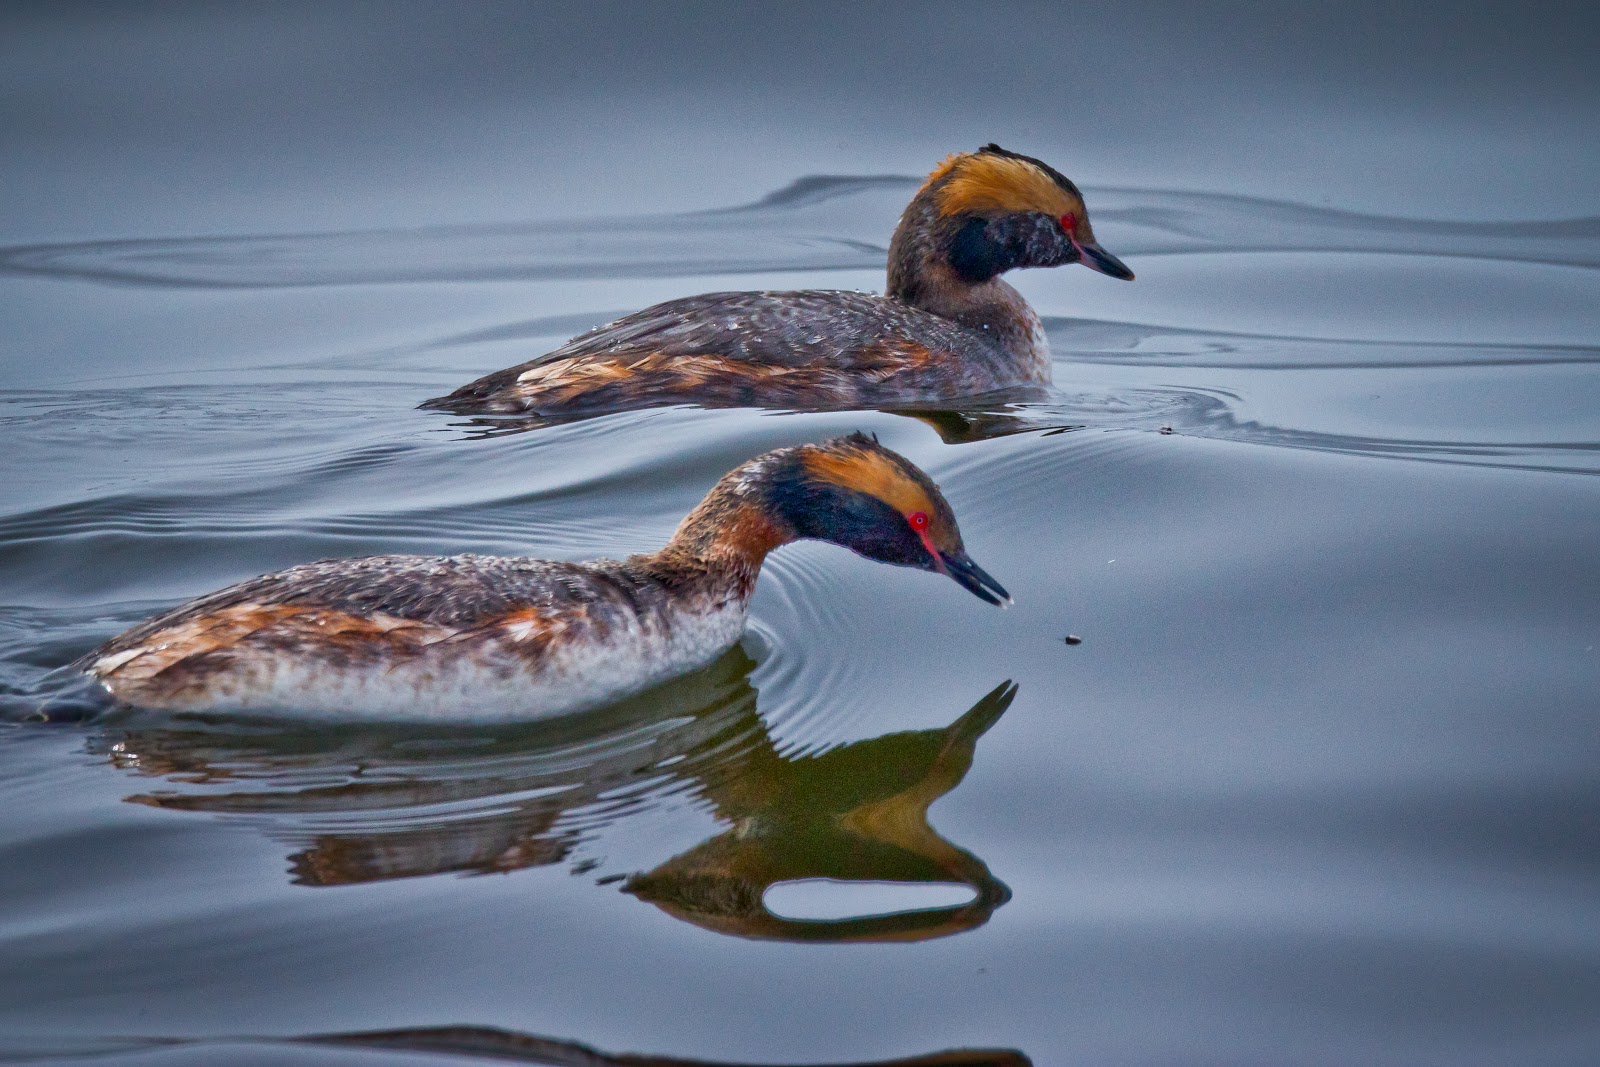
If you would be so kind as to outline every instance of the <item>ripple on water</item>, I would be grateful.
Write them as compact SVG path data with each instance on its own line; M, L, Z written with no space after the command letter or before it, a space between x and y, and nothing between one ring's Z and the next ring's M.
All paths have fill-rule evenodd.
M1188 334L1205 330L1297 340L1478 347L1571 346L1593 350L1600 312L1594 297L1599 280L1594 267L1416 254L1364 254L1324 251L1198 253L1157 260L1139 268L1138 284L1095 289L1094 317L1153 324L1154 328ZM1081 296L1057 283L1048 272L1022 273L1017 285L1043 315L1074 313Z
M728 210L525 225L443 227L351 233L82 242L0 248L0 273L177 287L236 288L555 278L672 277L699 274L880 268L895 220L921 178L807 177L757 203ZM1376 216L1259 198L1181 191L1091 187L1086 190L1101 237L1124 258L1255 251L1327 251L1470 257L1577 266L1600 266L1600 218L1526 222L1480 220L1457 222Z
M795 546L772 557L767 564L754 609L752 627L771 651L753 677L765 695L764 712L780 739L779 750L788 756L820 750L855 732L852 725L862 714L859 694L872 688L864 684L875 668L870 657L853 654L848 645L841 647L838 637L867 621L854 616L835 594L841 580L834 566L840 550L822 546Z
M888 986L934 1004L940 974L977 973L1001 950L1013 1019L1051 1035L1063 980L1095 1020L1186 987L1216 998L1175 1002L1205 1026L1274 1034L1295 1049L1308 1013L1330 1032L1366 1032L1377 1019L1420 1048L1449 1000L1481 1007L1477 1047L1509 1047L1533 1029L1585 1036L1595 951L1583 853L1595 800L1583 716L1593 677L1589 480L1369 462L1326 454L1593 471L1595 220L1459 224L1367 216L1263 200L1144 190L1090 190L1100 235L1142 278L1123 289L1081 271L1025 273L1059 359L1054 393L948 413L640 411L500 436L412 405L666 291L702 282L877 284L888 232L914 181L819 179L733 212L539 226L34 246L0 251L0 282L51 294L37 331L96 312L126 386L0 396L12 453L0 533L0 716L14 721L53 703L91 716L59 727L6 722L5 839L17 980L10 1010L66 1033L119 1032L131 1008L226 1033L206 1004L247 1005L259 1032L290 1032L319 974L338 974L342 1019L401 1003L521 1018L529 1001L661 997L660 973L698 973L719 1005L798 976L782 951L717 956L701 934L751 932L738 910L762 885L725 877L740 862L771 864L791 886L831 874L799 860L891 856L908 885L963 884L1007 900L978 852L1019 891L1003 922L939 946L952 969L906 966L907 955L854 953L820 1003L826 1013ZM483 730L317 729L98 713L64 665L103 638L183 596L304 559L382 551L616 554L657 545L720 474L762 450L862 428L916 459L945 487L976 557L1019 596L1003 615L932 575L871 566L834 547L796 546L773 558L746 642L706 672L576 720ZM208 314L218 374L173 371L175 320ZM912 820L970 767L972 780L944 811L974 831L969 853ZM542 871L611 884L606 895L574 878L434 880L414 892L292 892L454 875ZM1060 644L1067 618L1089 622L1082 649ZM859 803L849 821L801 786ZM972 739L1019 701L974 760Z
M1592 414L1600 403L1600 380L1593 372L1600 350L1591 344L1489 340L1518 332L1560 340L1593 336L1600 326L1583 294L1594 288L1593 270L1479 263L1469 266L1486 291L1502 275L1554 270L1566 287L1532 284L1538 299L1502 292L1495 307L1506 312L1490 327L1493 311L1453 316L1423 308L1402 326L1395 312L1410 306L1402 295L1377 312L1362 301L1342 319L1351 338L1310 336L1335 312L1318 308L1314 321L1296 317L1290 301L1270 300L1274 323L1252 308L1254 290L1218 290L1205 314L1194 314L1181 298L1164 310L1159 289L1149 317L1219 322L1215 329L1064 319L1049 320L1059 390L1114 383L1119 389L1157 385L1192 396L1191 410L1169 424L1175 431L1283 447L1304 448L1376 457L1585 473L1600 471L1600 444ZM1370 269L1349 267L1349 257L1304 256L1290 277L1318 294L1341 290L1340 271ZM1419 261L1420 275L1393 287L1431 290L1434 301L1452 302L1450 275L1432 273L1435 263ZM1345 262L1330 275L1318 273L1329 258ZM1239 327L1280 327L1283 333L1248 333ZM1214 295L1208 280L1193 291ZM1383 339L1388 332L1414 339Z

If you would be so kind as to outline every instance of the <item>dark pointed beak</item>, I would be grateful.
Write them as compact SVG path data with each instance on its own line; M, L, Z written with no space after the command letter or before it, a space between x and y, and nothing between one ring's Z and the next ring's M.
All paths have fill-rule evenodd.
M1135 275L1122 261L1099 246L1096 242L1076 242L1082 264L1091 269L1114 278L1122 280L1133 280Z
M1008 608L1013 601L1007 590L962 552L951 555L939 554L941 570L968 591L988 603Z

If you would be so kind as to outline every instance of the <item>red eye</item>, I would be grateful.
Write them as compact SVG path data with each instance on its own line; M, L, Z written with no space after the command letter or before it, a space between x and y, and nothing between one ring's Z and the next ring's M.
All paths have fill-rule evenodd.
M929 518L927 514L919 511L908 516L908 520L913 529L919 532L925 531L929 524Z
M1074 236L1078 220L1076 214L1070 212L1060 217L1060 224L1064 232L1069 236Z

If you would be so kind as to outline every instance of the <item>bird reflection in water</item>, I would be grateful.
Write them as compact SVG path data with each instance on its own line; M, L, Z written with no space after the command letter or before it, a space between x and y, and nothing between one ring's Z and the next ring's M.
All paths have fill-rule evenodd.
M622 884L625 891L705 930L748 937L814 941L916 940L979 927L1010 895L979 858L943 839L927 822L928 805L958 785L971 765L976 743L1011 704L1017 687L1004 682L943 729L898 732L809 755L782 755L759 718L749 656L738 646L708 668L596 713L523 726L451 734L407 728L245 728L193 720L131 721L109 731L102 742L113 765L184 787L139 793L127 800L165 809L263 818L267 835L291 843L290 880L305 886L340 886L442 873L489 874L571 861L574 873L588 873L595 861L575 858L578 848L617 820L652 809L658 798L688 794L702 802L726 830ZM775 884L811 880L967 887L972 899L957 905L833 919L786 919L767 909L765 894Z
M187 1040L157 1039L140 1042L134 1051L140 1062L164 1063L160 1049L180 1050L181 1063L194 1063L193 1054L214 1052L216 1062L232 1061L268 1046L333 1050L416 1054L426 1063L481 1061L524 1063L552 1067L759 1067L763 1065L630 1053L609 1053L581 1043L497 1028L458 1026L321 1034L275 1039L254 1038ZM819 1067L1032 1067L1031 1059L1014 1049L960 1048L902 1058L815 1065Z
M697 1060L634 1054L609 1054L581 1044L508 1031L483 1028L459 1027L322 1035L299 1039L304 1043L387 1050L448 1053L470 1057L547 1065L551 1067L742 1067L726 1061ZM954 1049L925 1055L852 1064L837 1064L832 1067L1031 1067L1032 1060L1014 1049Z
M876 409L884 413L913 418L931 427L947 445L985 441L1027 432L1050 431L1060 432L1082 428L1082 423L1066 419L1040 402L1049 399L1047 391L1036 390L1009 390L1004 393L971 401L959 409L887 407ZM463 418L452 424L466 431L467 438L478 439L500 437L553 426L585 421L631 409L623 408L579 415L486 415ZM800 409L774 409L782 412L796 411L819 412L859 409L819 406ZM696 404L697 408L715 408L714 404Z

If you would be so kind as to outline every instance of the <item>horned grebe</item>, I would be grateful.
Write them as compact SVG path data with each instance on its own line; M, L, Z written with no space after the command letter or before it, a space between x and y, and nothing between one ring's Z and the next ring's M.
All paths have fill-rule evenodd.
M552 716L593 706L709 663L741 636L762 559L774 548L803 537L831 541L874 560L943 573L988 603L1006 604L1009 594L966 555L954 515L935 484L910 461L859 434L824 443L774 450L726 474L681 524L667 545L655 553L581 563L469 555L450 557L386 556L320 561L252 579L187 603L121 634L78 662L122 704L184 711L249 712L332 719L411 719L475 721Z
M421 406L461 414L575 416L664 404L830 408L925 403L1022 386L1046 385L1051 378L1048 350L1039 319L1020 294L998 276L1018 267L1050 267L1078 262L1114 278L1132 280L1133 272L1096 243L1080 191L1068 179L1042 162L989 144L974 153L951 155L933 171L908 204L890 242L886 295L826 290L709 293L657 304L581 335L535 360L493 373Z

